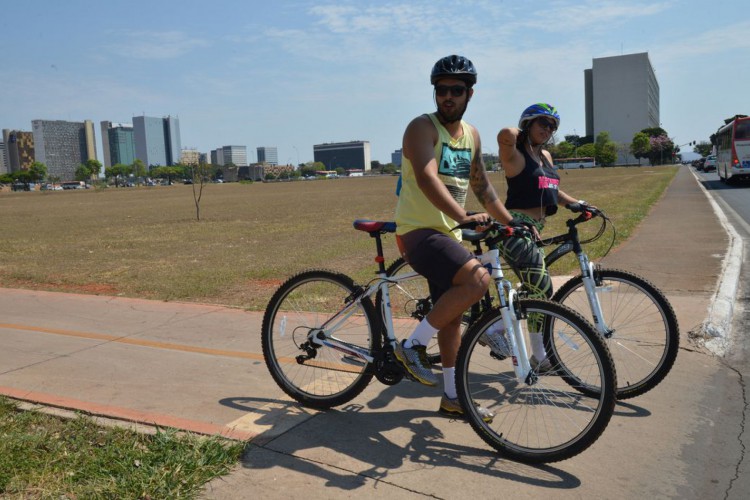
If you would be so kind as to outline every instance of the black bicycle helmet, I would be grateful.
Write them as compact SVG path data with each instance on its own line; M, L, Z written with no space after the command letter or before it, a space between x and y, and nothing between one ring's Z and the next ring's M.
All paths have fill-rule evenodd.
M430 79L432 85L435 85L436 81L442 78L455 78L465 81L469 87L473 86L477 80L477 72L472 62L468 59L462 56L454 55L450 55L438 60L433 67Z

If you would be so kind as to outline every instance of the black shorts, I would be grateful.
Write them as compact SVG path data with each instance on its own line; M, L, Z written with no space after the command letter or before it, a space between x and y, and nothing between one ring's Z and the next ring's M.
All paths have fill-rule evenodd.
M425 277L428 281L433 302L436 302L443 293L453 286L453 279L462 266L474 258L473 254L459 242L450 236L432 229L418 229L399 236L398 242L402 255L415 271Z

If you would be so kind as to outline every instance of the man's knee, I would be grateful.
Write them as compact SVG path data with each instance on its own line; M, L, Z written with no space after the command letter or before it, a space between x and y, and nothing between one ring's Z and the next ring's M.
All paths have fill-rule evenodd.
M479 300L488 290L491 281L491 277L488 271L477 261L473 260L461 269L458 274L456 285L463 287L465 293L475 301Z

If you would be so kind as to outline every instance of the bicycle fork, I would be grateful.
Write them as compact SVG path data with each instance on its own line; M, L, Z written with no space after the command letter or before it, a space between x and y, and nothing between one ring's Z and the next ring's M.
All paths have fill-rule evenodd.
M501 315L504 328L511 346L514 371L518 380L530 385L536 381L536 377L531 368L524 332L522 315L516 311L517 299L517 293L512 287L510 282L504 278L500 263L499 250L495 248L487 251L478 257L482 265L489 271L496 286L499 298Z
M582 280L593 318L594 325L599 333L605 338L611 338L614 332L606 323L601 306L598 293L609 292L612 288L609 286L604 286L597 282L594 266L590 261L585 253L581 252L577 255L582 275Z

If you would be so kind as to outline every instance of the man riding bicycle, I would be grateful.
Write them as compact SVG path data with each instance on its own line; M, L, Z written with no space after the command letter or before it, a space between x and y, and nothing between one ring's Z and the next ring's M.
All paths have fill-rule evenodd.
M462 415L463 411L458 401L455 383L455 364L460 342L462 313L483 296L491 283L489 273L461 243L461 231L451 231L457 225L468 222L486 223L490 216L507 224L512 218L489 181L482 159L480 138L476 128L462 120L477 80L477 71L469 59L453 54L437 61L432 70L430 80L433 87L437 112L420 115L409 123L403 136L401 184L396 210L397 243L404 259L429 282L433 308L410 336L396 347L395 355L414 379L429 386L437 386L438 380L432 371L424 348L437 332L443 370L444 391L439 410L443 414ZM469 186L487 212L469 215L464 208ZM487 420L493 417L489 411L480 409Z

